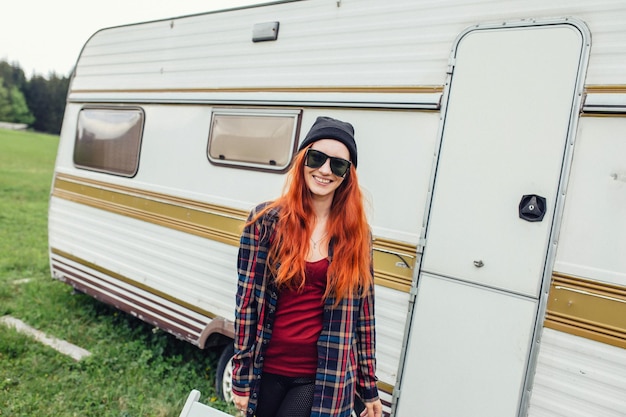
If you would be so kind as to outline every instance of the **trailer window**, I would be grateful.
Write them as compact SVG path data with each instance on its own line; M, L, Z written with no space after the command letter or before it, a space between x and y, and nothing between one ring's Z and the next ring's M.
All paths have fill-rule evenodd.
M285 170L289 165L294 151L296 135L299 127L300 111L246 111L218 110L213 112L208 147L208 158L213 164L245 167L280 172Z
M85 108L79 112L73 159L76 166L81 168L131 177L137 173L138 168L139 152L142 136L144 121L144 115L142 110L137 108Z

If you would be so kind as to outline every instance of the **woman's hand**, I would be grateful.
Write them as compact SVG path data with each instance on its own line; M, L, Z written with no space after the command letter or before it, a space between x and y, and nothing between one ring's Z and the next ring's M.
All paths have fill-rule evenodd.
M233 400L236 408L240 411L245 415L248 407L249 396L239 396L233 393Z
M366 407L360 415L360 417L382 417L382 404L380 399L377 400L373 402L367 402L365 403Z

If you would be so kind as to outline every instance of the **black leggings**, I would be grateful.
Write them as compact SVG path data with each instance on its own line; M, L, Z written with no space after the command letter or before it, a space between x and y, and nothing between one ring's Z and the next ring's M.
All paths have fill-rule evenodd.
M315 381L313 377L288 377L267 373L263 373L260 384L259 399L256 411L256 417L310 417L315 387Z

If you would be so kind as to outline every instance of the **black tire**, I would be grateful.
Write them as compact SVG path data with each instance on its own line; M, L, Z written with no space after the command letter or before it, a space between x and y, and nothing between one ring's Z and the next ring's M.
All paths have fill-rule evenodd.
M234 353L234 348L233 343L228 343L223 349L218 361L215 380L215 387L217 395L225 401L229 403L233 403L232 390L232 371L233 367L232 360Z

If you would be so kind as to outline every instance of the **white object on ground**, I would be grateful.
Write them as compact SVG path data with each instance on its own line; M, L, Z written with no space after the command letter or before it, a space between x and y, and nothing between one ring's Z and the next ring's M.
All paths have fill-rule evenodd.
M49 337L44 333L31 327L19 319L9 316L0 317L0 322L10 327L14 328L19 332L30 336L43 344L51 347L61 353L69 356L78 361L86 357L91 355L91 352L65 341L51 337Z

